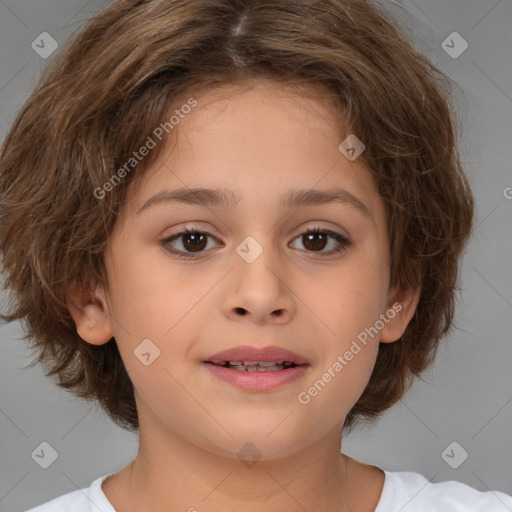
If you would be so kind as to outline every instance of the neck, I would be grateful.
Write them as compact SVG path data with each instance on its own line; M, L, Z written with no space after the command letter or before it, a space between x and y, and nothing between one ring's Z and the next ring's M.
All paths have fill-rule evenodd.
M139 434L139 448L136 458L127 466L103 483L103 491L117 512L133 512L144 509L159 512L171 510L222 512L228 512L248 509L272 512L293 509L324 511L349 511L350 473L349 458L340 453L341 439L341 426L318 441L284 457L268 460L255 454L251 459L251 446L246 446L248 457L227 457L204 449L167 430L165 440L159 438L151 428L152 437L146 436L142 424Z

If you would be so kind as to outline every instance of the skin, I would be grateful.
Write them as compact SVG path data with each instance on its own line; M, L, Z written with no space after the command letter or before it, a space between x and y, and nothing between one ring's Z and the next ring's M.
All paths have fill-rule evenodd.
M413 316L420 290L389 290L389 242L384 205L371 174L360 158L350 162L338 149L344 130L323 90L299 89L258 79L243 86L225 86L193 93L199 104L182 120L157 160L130 190L105 258L110 290L98 285L91 299L74 291L70 307L79 335L90 344L101 345L114 336L134 386L140 424L139 449L135 460L103 483L104 493L118 512L135 510L232 511L333 510L374 511L381 494L385 475L377 468L340 454L343 421L365 388L374 366L379 344L397 341ZM278 345L304 355L311 363L304 376L277 389L258 393L243 391L215 378L200 363L220 350L245 344L256 346ZM156 192L183 187L229 188L241 198L234 208L162 202L137 214L137 209ZM398 300L403 308L306 406L296 396L311 387L366 328L371 326ZM278 198L291 189L325 189L339 185L358 197L368 207L371 217L344 202L281 210ZM181 258L166 251L160 240L182 231L186 226L212 234L193 258ZM318 226L347 236L352 243L340 253L324 255L338 245L334 237L313 245L300 231ZM250 235L264 250L253 263L248 263L235 252L238 245ZM143 339L149 339L160 349L160 356L146 367L133 353ZM236 455L248 441L257 447L262 458L249 468ZM199 245L183 235L166 246L184 252Z

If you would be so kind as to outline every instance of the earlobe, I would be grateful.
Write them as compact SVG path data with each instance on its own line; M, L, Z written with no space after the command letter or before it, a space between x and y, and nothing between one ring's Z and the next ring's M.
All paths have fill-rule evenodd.
M107 343L113 336L103 292L98 286L94 292L87 291L80 285L75 282L69 286L67 301L68 309L75 323L77 332L82 339L87 342L94 345L101 345Z
M393 298L389 303L388 308L385 314L387 319L385 325L380 334L380 342L389 343L399 340L405 331L415 312L421 295L421 288L419 287L416 289L401 290L397 293L392 294Z

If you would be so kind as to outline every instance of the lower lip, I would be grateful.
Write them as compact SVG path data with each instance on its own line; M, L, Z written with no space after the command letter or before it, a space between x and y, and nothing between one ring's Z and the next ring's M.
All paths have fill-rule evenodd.
M260 372L251 372L238 370L215 365L210 363L204 363L202 364L218 378L235 386L245 390L258 392L271 390L297 379L306 372L309 365L301 365L281 370Z

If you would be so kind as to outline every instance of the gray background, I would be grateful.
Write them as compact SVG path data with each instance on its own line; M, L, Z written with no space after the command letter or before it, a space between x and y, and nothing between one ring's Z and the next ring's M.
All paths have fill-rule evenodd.
M449 480L462 481L482 491L492 489L512 494L512 353L511 326L512 306L511 243L512 181L511 164L512 128L512 69L510 55L512 48L512 0L405 0L399 2L383 2L414 34L416 48L426 55L457 84L454 93L460 121L460 150L477 200L477 226L463 260L461 279L462 288L456 320L458 328L441 346L436 362L412 388L401 403L389 410L373 428L362 428L344 439L343 451L360 460L394 471L417 471L434 482ZM98 408L61 390L37 368L23 369L32 357L23 342L19 323L0 327L1 350L0 409L0 511L21 511L70 491L88 486L95 478L119 469L136 457L137 437L115 426ZM31 44L42 32L48 32L61 44L96 10L106 5L106 1L63 0L0 0L0 135L2 139L49 58L45 60L32 49ZM30 456L43 440L51 444L60 455L48 469L42 469ZM443 41L456 30L470 45L457 59L450 56L442 47ZM465 449L470 456L455 470L440 455L454 441L460 444L449 454L456 463Z

